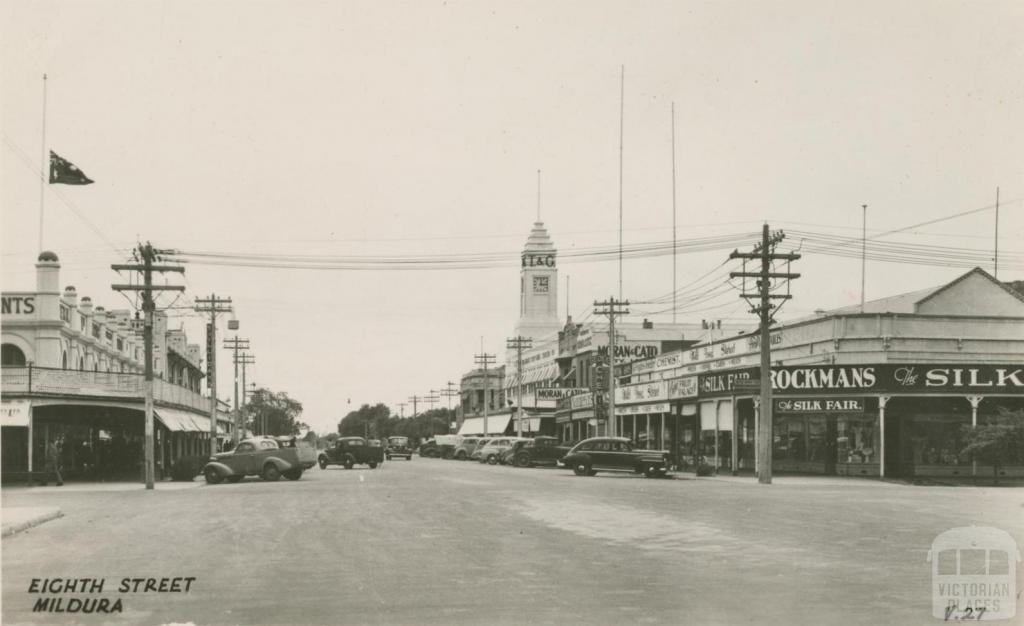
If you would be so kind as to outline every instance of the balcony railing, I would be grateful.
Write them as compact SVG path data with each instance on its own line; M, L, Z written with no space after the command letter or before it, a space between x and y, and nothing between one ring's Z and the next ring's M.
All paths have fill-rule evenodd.
M0 376L0 390L4 394L52 394L57 395L143 399L145 394L144 375L131 373L97 372L31 367L5 367ZM191 390L159 379L154 379L154 402L176 405L208 413L211 399Z

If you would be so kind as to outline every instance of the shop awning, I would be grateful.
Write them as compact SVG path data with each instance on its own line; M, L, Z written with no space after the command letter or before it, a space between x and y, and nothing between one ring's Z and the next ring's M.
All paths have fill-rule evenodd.
M164 408L154 409L154 414L155 418L165 425L171 432L201 432L208 431L209 419L205 417L196 415L175 409ZM203 427L203 422L205 422L206 428Z
M465 419L457 435L467 436L470 435L499 435L504 434L512 417L509 413L487 416L487 433L484 432L484 418L480 417L469 418Z

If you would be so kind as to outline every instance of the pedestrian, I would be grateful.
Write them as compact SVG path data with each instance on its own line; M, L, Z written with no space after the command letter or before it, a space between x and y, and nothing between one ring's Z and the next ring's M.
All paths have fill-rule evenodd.
M60 454L59 445L62 441L58 438L49 442L46 447L45 456L44 479L43 486L47 485L50 474L54 475L56 479L56 486L63 486L62 476L60 472Z

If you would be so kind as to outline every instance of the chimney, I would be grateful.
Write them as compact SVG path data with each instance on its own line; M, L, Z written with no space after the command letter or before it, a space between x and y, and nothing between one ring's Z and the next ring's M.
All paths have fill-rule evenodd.
M63 302L73 308L77 308L77 292L75 286L67 286L64 291Z
M654 327L653 322L650 321L646 318L644 318L642 326L643 329L653 329Z

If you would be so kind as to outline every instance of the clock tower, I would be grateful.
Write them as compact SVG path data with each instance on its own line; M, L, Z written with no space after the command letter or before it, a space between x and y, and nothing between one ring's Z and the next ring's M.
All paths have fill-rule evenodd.
M515 327L515 335L534 339L535 343L542 338L557 333L560 329L557 313L557 285L556 250L542 222L538 220L534 224L521 255L520 315Z

